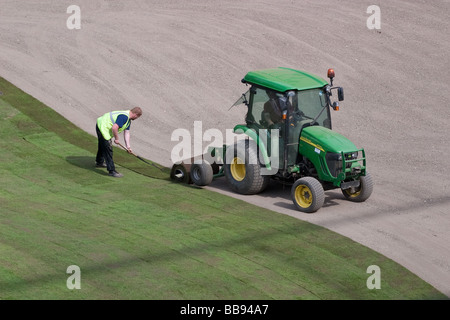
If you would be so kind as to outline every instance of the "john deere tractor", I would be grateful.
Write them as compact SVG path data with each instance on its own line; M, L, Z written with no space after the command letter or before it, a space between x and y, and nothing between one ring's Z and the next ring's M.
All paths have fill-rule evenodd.
M231 189L240 194L254 194L262 192L271 180L278 180L291 186L291 197L296 208L302 212L311 213L317 211L324 204L325 190L340 188L344 196L350 201L361 202L369 198L374 187L371 176L366 169L366 157L364 149L360 149L344 136L332 130L330 110L339 110L339 102L344 100L343 87L333 87L334 69L327 70L330 83L317 76L303 71L285 68L275 68L248 72L241 81L251 88L232 106L244 104L248 109L245 119L245 123L234 126L234 132L246 135L247 139L238 140L234 145L225 145L221 148L212 148L208 160L194 163L190 168L190 177L196 185L206 185L215 177L224 175ZM335 94L338 101L331 102Z

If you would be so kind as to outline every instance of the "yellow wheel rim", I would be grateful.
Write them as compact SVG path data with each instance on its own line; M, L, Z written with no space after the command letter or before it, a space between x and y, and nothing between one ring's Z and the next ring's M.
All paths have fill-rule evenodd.
M237 181L241 181L244 180L246 173L245 163L238 157L235 157L232 161L230 165L230 169L232 177Z
M307 208L311 206L313 199L312 193L310 189L310 188L305 185L300 185L296 187L295 192L295 199L298 205L303 208Z
M348 196L353 198L354 197L358 197L360 195L361 191L361 187L357 188L359 189L355 189L351 188L346 190L345 191ZM353 193L352 191L353 189Z

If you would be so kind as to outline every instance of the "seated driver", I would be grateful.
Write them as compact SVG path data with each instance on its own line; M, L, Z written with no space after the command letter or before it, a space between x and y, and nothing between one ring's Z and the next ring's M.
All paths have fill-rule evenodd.
M264 105L263 118L266 122L268 127L270 127L277 123L281 122L282 116L280 108L277 101L275 93L271 92L267 92L269 99Z

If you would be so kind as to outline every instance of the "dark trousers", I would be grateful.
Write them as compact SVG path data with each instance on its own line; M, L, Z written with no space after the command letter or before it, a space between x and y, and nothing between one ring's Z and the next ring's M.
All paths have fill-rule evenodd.
M115 171L115 166L113 160L113 151L112 146L109 140L105 140L97 125L96 126L96 131L98 139L98 150L96 158L96 161L99 165L106 161L107 169L110 172Z

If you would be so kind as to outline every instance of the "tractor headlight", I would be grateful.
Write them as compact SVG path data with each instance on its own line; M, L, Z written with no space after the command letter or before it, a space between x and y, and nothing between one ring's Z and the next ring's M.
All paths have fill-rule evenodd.
M358 158L358 151L354 152L345 153L345 159L348 160L354 160Z

